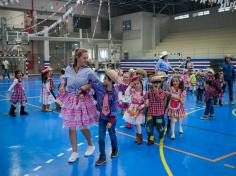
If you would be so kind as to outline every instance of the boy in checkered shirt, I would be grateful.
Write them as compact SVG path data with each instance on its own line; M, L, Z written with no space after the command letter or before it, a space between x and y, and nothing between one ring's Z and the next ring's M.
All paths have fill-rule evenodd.
M163 138L164 134L164 125L163 127L164 115L165 107L164 106L165 92L161 89L161 85L162 81L161 82L162 74L161 72L151 78L152 86L152 90L146 93L145 97L145 104L148 108L147 119L147 127L148 141L147 145L151 145L154 144L154 135L153 133L154 127L158 129L157 130L159 134L159 139Z

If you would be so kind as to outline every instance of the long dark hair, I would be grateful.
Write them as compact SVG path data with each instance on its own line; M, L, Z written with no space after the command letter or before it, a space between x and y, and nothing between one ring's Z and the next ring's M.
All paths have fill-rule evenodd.
M170 86L173 87L173 79L176 78L179 80L179 88L182 92L183 91L185 90L184 81L178 76L173 76L171 80Z
M47 76L49 72L47 71L41 74L42 79L42 83L46 83L48 79L48 77Z
M16 70L15 73L15 78L17 78L17 74L20 73L22 74L22 78L24 76L23 72L19 70Z
M84 54L82 53L86 53L89 52L85 49L83 49L77 48L79 49L75 49L75 53L73 66L75 67L77 64L77 58L79 58Z

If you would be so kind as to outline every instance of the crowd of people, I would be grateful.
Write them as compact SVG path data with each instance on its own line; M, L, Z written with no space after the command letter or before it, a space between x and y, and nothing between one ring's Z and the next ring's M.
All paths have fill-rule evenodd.
M88 52L84 49L77 49L75 52L74 63L61 71L60 82L57 95L55 95L55 87L52 77L52 69L49 67L42 70L42 84L41 95L42 111L47 112L51 112L50 104L55 103L57 108L61 110L60 116L63 118L63 125L68 128L70 141L73 152L68 160L71 164L79 158L77 146L77 128L80 130L86 139L88 146L84 155L87 157L93 155L95 149L95 145L92 139L89 127L98 123L99 145L100 156L96 162L97 166L104 164L107 160L105 150L105 139L106 131L108 130L111 142L112 150L110 156L113 158L117 157L119 152L115 128L118 115L118 108L121 108L121 115L128 129L134 128L136 132L136 144L143 144L143 130L145 129L148 136L148 146L153 145L155 140L154 133L154 129L157 130L159 140L165 136L165 129L169 132L172 140L175 140L175 125L178 121L178 131L181 136L184 132L182 122L187 115L185 108L186 94L192 94L196 95L196 103L201 104L206 103L205 111L201 119L206 120L215 118L214 113L214 105L224 105L222 100L227 84L229 90L230 104L233 104L233 94L234 68L232 64L232 55L225 56L225 61L222 71L215 73L213 69L199 70L193 69L193 65L188 61L184 64L184 69L174 69L168 62L168 53L164 51L161 55L155 69L155 73L149 75L145 70L139 69L131 69L126 72L106 69L103 81L100 81L99 77L92 69L87 66L88 58ZM23 86L23 73L20 71L16 71L14 80L8 91L13 91L10 98L11 106L9 116L16 117L15 109L18 102L21 107L20 115L29 115L25 110L26 97Z

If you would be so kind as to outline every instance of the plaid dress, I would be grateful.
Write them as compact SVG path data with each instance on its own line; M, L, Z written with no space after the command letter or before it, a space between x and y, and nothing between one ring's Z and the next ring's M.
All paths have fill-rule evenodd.
M14 90L10 98L10 102L13 104L18 104L16 103L25 104L27 102L27 98L26 98L23 86L23 82L18 80L19 79L14 79L14 81L10 88L9 89L10 92L13 87Z

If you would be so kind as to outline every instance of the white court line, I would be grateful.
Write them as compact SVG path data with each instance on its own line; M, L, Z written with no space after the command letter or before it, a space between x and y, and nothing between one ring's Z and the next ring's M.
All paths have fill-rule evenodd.
M121 126L118 128L124 128L126 126Z
M37 167L33 169L33 171L37 171L43 167L41 166L37 166Z
M24 176L29 176L29 174L25 174Z
M71 149L73 148L71 148L67 149L68 152L73 150Z
M95 138L98 138L98 135L96 135Z
M78 143L80 144L76 144L79 146L83 145L85 143Z
M60 157L64 155L64 153L61 153L56 156L59 157Z
M21 148L21 145L16 145L14 146L10 146L7 148L11 149L14 149Z
M50 159L44 163L47 163L48 164L52 162L53 161L55 160L53 159Z

